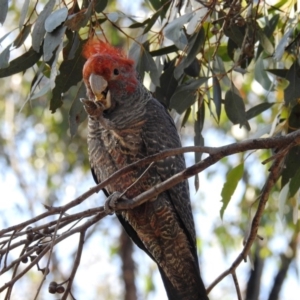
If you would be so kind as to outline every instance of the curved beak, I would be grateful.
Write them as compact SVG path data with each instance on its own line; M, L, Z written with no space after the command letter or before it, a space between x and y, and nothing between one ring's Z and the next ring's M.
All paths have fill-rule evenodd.
M105 109L109 109L111 106L111 95L109 90L107 81L101 76L92 73L89 78L89 83L94 95L95 95L95 101L97 102L99 101L103 105Z

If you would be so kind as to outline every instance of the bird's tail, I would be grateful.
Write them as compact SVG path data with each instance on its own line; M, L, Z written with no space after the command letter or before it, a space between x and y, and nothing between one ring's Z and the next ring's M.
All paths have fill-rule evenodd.
M169 279L161 267L159 267L159 269L164 285L167 295L169 300L207 300L209 299L206 293L206 290L203 282L199 272L199 269L194 271L195 277L194 275L195 280L193 282L189 282L185 285L183 280L181 285L176 287Z

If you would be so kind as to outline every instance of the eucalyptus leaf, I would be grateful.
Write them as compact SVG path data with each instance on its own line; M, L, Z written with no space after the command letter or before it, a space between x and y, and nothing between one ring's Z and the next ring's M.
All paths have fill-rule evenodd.
M103 11L106 7L108 3L108 0L98 0L93 2L95 2L95 7L94 7L96 12L99 13Z
M271 103L265 102L267 103L261 103L253 107L247 111L246 112L246 116L247 120L249 120L260 114L271 107L275 104L275 102Z
M239 124L241 128L244 124L249 131L249 126L247 120L245 109L245 105L243 100L240 95L239 95L231 90L230 90L226 92L225 99L225 111L230 121L234 124Z
M53 31L51 32L47 32L45 38L43 46L44 60L46 62L50 60L53 54L53 52L58 46L60 44L63 42L63 39L66 28L65 26L60 26Z
M85 85L81 82L72 103L69 113L69 119L70 133L72 138L77 132L77 131L79 124L85 120L87 116L86 111L85 111L83 106L79 99L87 97L86 96L86 90Z
M34 25L34 26L31 36L32 34L32 48L37 52L39 52L44 36L46 32L45 26L44 26L46 18L50 15L54 7L56 1L54 0L49 0L42 11L39 15Z
M45 23L45 27L46 31L50 33L53 31L65 21L68 15L68 9L65 7L62 8L57 10L53 12L46 18Z
M269 72L274 75L278 77L284 78L285 79L287 75L288 71L289 70L283 69L266 69L265 71Z
M153 15L149 20L147 23L147 25L144 30L143 32L144 34L148 32L150 30L157 20L161 13L159 10L158 12L157 12L154 14Z
M225 69L224 63L221 57L217 55L216 55L214 60L213 61L213 72L218 75L222 75L219 77L223 78L221 80L223 84L224 84L228 87L232 86L231 85L231 82L229 78L228 77L227 73Z
M270 80L264 66L264 61L261 56L257 59L255 66L254 73L254 77L257 82L266 90L269 91L273 91L274 89L274 85L273 81Z
M275 50L273 57L275 60L280 61L284 53L286 45L287 45L288 41L289 38L293 30L291 27L288 31L287 29L287 31L279 42Z
M289 82L289 84L285 90L284 91L284 100L286 105L290 105L293 107L297 102L297 101L300 97L300 67L297 61L295 61L290 68L287 73L286 78Z
M223 203L220 211L220 215L221 219L223 219L224 213L231 199L231 198L235 191L237 187L238 183L241 179L243 175L244 171L244 164L242 163L240 164L229 171L226 176L226 181L223 186L221 193L222 200L220 201Z
M3 24L5 21L7 15L8 9L8 2L10 1L6 0L0 0L0 24Z
M279 19L279 14L275 14L270 20L267 19L266 25L264 29L263 27L263 32L266 37L272 37L278 23ZM261 43L258 45L258 49L256 55L257 59L260 56L263 50L263 47Z
M32 24L27 24L29 25L25 25L16 38L13 43L13 46L17 48L21 46L22 44L23 46L23 44L30 33L31 31Z
M33 48L30 48L27 52L15 59L11 61L8 67L3 69L0 69L0 78L7 77L12 75L26 70L31 67L36 63L37 63L40 58L42 56L42 52L41 48L40 51L36 52Z
M59 75L55 79L55 87L52 92L52 97L50 103L50 110L54 113L62 104L62 94L66 92L70 87L75 85L82 80L82 70L85 60L81 54L82 52L83 43L82 41L76 52L74 56L74 59L70 60L64 60L60 66L59 71Z
M9 66L10 50L11 44L9 45L1 52L0 57L0 69L7 68Z
M221 113L222 101L222 93L220 84L218 79L215 75L213 78L213 101L215 105L216 109L217 119L219 123Z
M201 29L197 32L195 32L189 41L189 43L186 58L184 59L184 63L185 67L189 66L194 60L197 54L199 54L200 51L203 47L205 40L205 33L203 28L201 26Z
M191 107L189 107L185 112L184 116L182 120L181 127L185 127L186 122L187 122L192 111Z
M208 77L203 77L199 79L192 79L177 87L173 95L170 100L170 108L174 108L180 115L182 113L195 102L196 98L195 94L198 88L204 83L208 80Z
M174 45L170 45L172 46L169 46L159 49L151 51L150 52L150 53L152 57L165 55L166 54L172 53L178 51L178 48Z
M187 43L187 39L182 29L184 24L186 24L192 17L194 12L190 12L180 17L175 19L166 26L163 31L164 35L169 39L174 42L174 43L179 49L183 49L186 45Z
M296 174L300 168L300 146L295 146L290 150L285 159L285 167L283 168L282 175L281 185L283 186L293 178L294 178Z
M300 188L300 168L299 168L296 173L291 179L289 187L289 191L290 197L294 197L297 192Z
M24 0L24 2L21 10L19 24L19 29L21 30L24 24L26 16L28 11L29 5L30 0ZM28 24L27 26L29 26Z
M284 185L279 194L278 201L278 208L279 216L282 221L284 220L285 211L285 207L286 201L288 197L289 187L289 181L288 183Z
M257 34L260 41L260 43L267 54L272 55L274 51L274 48L271 42L268 37L267 37L263 31L259 30L257 30Z
M160 90L161 96L162 96L160 100L165 106L169 108L170 102L170 100L176 89L178 85L178 81L175 79L173 74L174 72L175 58L174 60L170 62L168 67L164 70L163 74L160 77L160 87L162 87L156 90Z
M142 59L145 71L149 71L150 73L150 77L153 83L157 86L161 85L160 84L159 79L159 73L156 65L153 58L152 57L149 52L145 49L143 49L142 54Z

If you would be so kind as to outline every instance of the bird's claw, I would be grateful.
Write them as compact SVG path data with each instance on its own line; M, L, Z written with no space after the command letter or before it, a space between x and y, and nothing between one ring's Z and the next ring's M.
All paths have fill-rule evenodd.
M88 115L96 117L102 115L103 112L105 108L104 107L102 103L98 101L98 102L93 101L88 99L85 99L81 98L80 100L83 104L84 108Z
M104 209L107 214L109 215L113 215L115 212L117 202L121 197L122 194L119 192L115 192L109 196L104 205Z

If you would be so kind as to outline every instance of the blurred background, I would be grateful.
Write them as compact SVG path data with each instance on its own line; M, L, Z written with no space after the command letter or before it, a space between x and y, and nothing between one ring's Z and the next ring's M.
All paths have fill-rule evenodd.
M37 69L36 65L25 72L2 78L0 82L0 204L1 213L0 228L5 228L29 219L45 211L43 204L54 206L64 205L95 185L89 167L86 142L87 130L86 120L80 124L75 135L70 136L69 113L77 98L78 86L72 88L63 98L63 105L53 115L49 109L50 91L35 98L29 96ZM255 202L265 181L268 168L260 163L272 154L265 150L235 155L225 158L199 175L199 190L195 190L195 178L190 179L191 198L198 237L199 260L203 279L207 286L228 267L242 250L244 237L249 227L256 206ZM144 253L131 244L115 216L108 216L89 230L84 247L81 263L74 281L73 294L76 299L113 299L142 300L167 299L156 265ZM278 211L279 186L275 186L268 202L258 234L264 239L257 241L252 248L251 258L237 268L237 276L245 299L274 299L271 293L277 286L280 290L279 300L299 300L300 289L299 278L299 221L296 230L293 221L291 207L286 204L284 218L280 217ZM206 108L206 116L202 133L206 146L216 147L253 137L257 137L269 131L279 110L277 105L250 121L251 132L230 123L223 110L218 123L210 115L210 110ZM50 267L51 271L46 280L61 282L68 278L77 248L79 236L74 235L56 246L52 255ZM234 73L234 82L250 108L266 98L270 101L282 103L282 91L266 92L253 77L253 71L245 74ZM117 0L108 2L105 12L120 12L133 17L141 22L154 13L149 1L133 1ZM6 39L1 39L1 51L16 38L18 24L24 1L12 0L9 4L7 20L0 28L0 38L12 31ZM220 217L221 193L228 171L237 166L244 161L244 174L222 218ZM34 268L17 282L11 299L32 299L43 275ZM218 299L237 299L232 278L228 276L213 289L209 296L211 300ZM192 112L184 126L180 126L183 117L177 117L183 146L194 145L194 135L195 113ZM124 37L110 24L104 23L103 27L111 43L122 46L128 51L129 46L124 42ZM105 198L102 192L91 197L71 212L104 205ZM22 47L11 51L10 59L17 57L32 45L30 36ZM45 284L38 299L57 299L57 296L49 294ZM28 1L29 8L35 6L39 13L47 1ZM126 282L124 264L134 275L134 282ZM195 161L193 153L186 155L187 166L193 165ZM8 281L11 273L0 276L0 286ZM119 17L116 22L125 27L129 22ZM11 252L11 260L20 254L17 250ZM132 35L137 35L139 29L129 29ZM284 275L281 286L275 279ZM144 83L150 87L150 80L146 75ZM255 264L255 272L250 270Z

